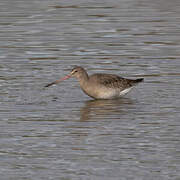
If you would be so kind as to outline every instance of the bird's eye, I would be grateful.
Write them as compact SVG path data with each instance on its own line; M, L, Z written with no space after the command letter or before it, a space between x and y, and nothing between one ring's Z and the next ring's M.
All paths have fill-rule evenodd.
M70 73L73 74L77 73L77 70L74 70Z

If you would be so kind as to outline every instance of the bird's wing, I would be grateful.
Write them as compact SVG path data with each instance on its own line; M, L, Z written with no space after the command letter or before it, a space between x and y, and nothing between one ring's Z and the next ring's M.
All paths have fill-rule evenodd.
M91 76L92 81L93 80L97 82L96 83L103 85L106 87L111 88L117 88L122 89L122 90L133 86L132 82L133 80L123 78L119 76L111 74L95 74Z

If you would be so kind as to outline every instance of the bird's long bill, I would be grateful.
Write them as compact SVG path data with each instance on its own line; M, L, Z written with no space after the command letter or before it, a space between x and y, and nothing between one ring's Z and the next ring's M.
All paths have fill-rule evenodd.
M66 75L66 76L55 81L46 85L45 87L47 87L51 86L55 84L57 84L64 80L68 79L72 76L69 75Z

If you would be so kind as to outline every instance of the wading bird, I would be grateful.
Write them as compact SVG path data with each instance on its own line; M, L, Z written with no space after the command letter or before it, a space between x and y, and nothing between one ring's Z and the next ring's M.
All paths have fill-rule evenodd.
M79 66L76 66L68 75L45 86L46 87L56 84L64 80L74 77L78 80L81 88L87 95L95 99L113 99L118 98L126 94L136 85L144 80L143 78L135 79L128 79L112 74L97 73L89 76L85 69Z

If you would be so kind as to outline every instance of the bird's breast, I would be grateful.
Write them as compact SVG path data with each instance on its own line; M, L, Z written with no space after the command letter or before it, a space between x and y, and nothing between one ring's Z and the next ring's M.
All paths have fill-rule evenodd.
M97 86L90 85L92 86L88 86L82 87L81 88L85 93L91 97L92 97L96 99L110 99L118 95L119 94L117 90L104 87L96 85Z

